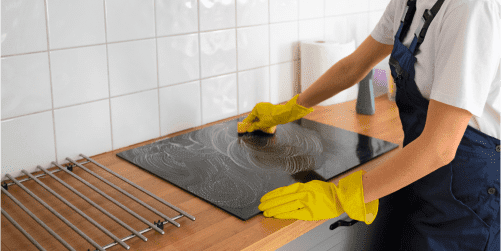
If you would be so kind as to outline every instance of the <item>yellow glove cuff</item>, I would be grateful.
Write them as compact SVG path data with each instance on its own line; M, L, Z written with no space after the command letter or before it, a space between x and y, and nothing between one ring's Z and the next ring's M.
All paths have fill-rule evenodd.
M297 115L299 118L304 116L314 111L314 109L312 108L307 108L296 103L299 96L299 94L297 94L290 100L285 105L291 107L291 109L294 115Z
M340 180L338 184L338 187L334 186L339 200L344 210L348 215L352 219L365 222L367 224L371 224L374 220L378 212L379 200L375 200L368 203L364 203L364 197L362 181L362 175L366 173L364 170L360 170Z
M278 124L283 124L288 123L294 121L303 117L314 110L313 108L307 108L298 104L297 105L297 101L299 94L298 94L295 96L284 105L278 105L277 104L276 109L273 113L273 120Z

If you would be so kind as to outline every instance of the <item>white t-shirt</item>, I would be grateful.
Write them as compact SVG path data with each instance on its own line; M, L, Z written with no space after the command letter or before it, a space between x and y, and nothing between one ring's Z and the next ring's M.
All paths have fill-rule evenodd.
M500 139L500 122L501 100L500 92L501 82L501 0L445 0L429 27L424 40L415 54L417 60L415 64L415 81L422 96L428 100L433 99L440 102L467 110L472 113L469 125L490 136ZM380 20L370 35L378 42L393 45L394 37L398 30L402 16L406 6L407 0L391 0ZM402 43L409 48L415 33L425 9L431 9L437 0L416 0L416 12L410 27Z

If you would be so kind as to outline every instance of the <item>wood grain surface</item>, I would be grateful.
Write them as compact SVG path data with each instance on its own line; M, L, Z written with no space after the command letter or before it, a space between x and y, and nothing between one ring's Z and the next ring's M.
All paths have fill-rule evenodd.
M260 214L246 221L242 221L171 184L117 157L117 153L151 143L167 137L172 137L239 117L240 115L217 122L179 132L91 157L108 168L197 218L194 222L184 216L177 220L181 228L168 224L164 226L165 235L152 230L143 235L148 239L147 243L136 237L124 242L134 250L148 251L161 250L275 250L326 221L312 221L286 220L267 218ZM350 171L335 177L330 182L338 183L339 179L361 169L368 171L392 156L402 148L403 134L396 104L383 95L376 98L376 114L368 116L356 114L354 101L322 107L316 106L314 113L308 114L305 118L398 144L399 148L393 150ZM11 185L8 190L18 200L66 241L77 250L94 250L93 246L55 216L16 185ZM21 183L56 210L101 246L109 245L113 240L67 206L34 181L31 180ZM41 181L107 229L121 239L132 234L129 231L102 213L51 177L44 176ZM59 242L11 200L2 193L1 200L1 207L47 250L67 250ZM58 172L54 174L130 226L139 232L149 227L65 172ZM76 166L73 172L81 177L152 223L162 218ZM1 250L12 251L22 250L24 251L37 250L35 246L2 215L1 220ZM178 213L93 164L89 163L84 166L96 173L170 217L176 217ZM125 250L122 246L116 245L106 250Z

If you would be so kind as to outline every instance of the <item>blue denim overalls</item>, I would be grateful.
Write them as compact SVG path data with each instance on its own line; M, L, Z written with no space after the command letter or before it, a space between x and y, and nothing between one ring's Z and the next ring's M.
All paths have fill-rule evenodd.
M381 198L377 217L369 227L369 240L373 242L367 250L489 250L500 251L500 195L499 191L500 165L500 141L468 125L453 161L411 184L390 195ZM409 49L401 43L411 24L416 8L416 0L409 0L398 31L395 36L393 49L390 59L391 74L397 86L396 101L404 133L404 147L418 137L423 131L426 120L429 101L422 96L414 80L415 75L414 64L416 60L414 53L423 41L430 23L444 1L439 0L430 11L426 10Z

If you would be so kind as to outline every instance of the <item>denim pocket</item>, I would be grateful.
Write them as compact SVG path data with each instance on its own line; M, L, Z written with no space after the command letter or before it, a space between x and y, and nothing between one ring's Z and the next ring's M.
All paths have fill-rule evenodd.
M470 156L461 155L456 157L449 165L451 170L451 177L450 190L452 198L459 203L464 206L466 210L470 211L474 217L481 221L486 227L491 227L485 220L490 218L490 210L486 209L486 205L489 200L490 195L486 191L490 183L488 175L485 175L484 169L487 168L486 162L481 159L468 157Z

